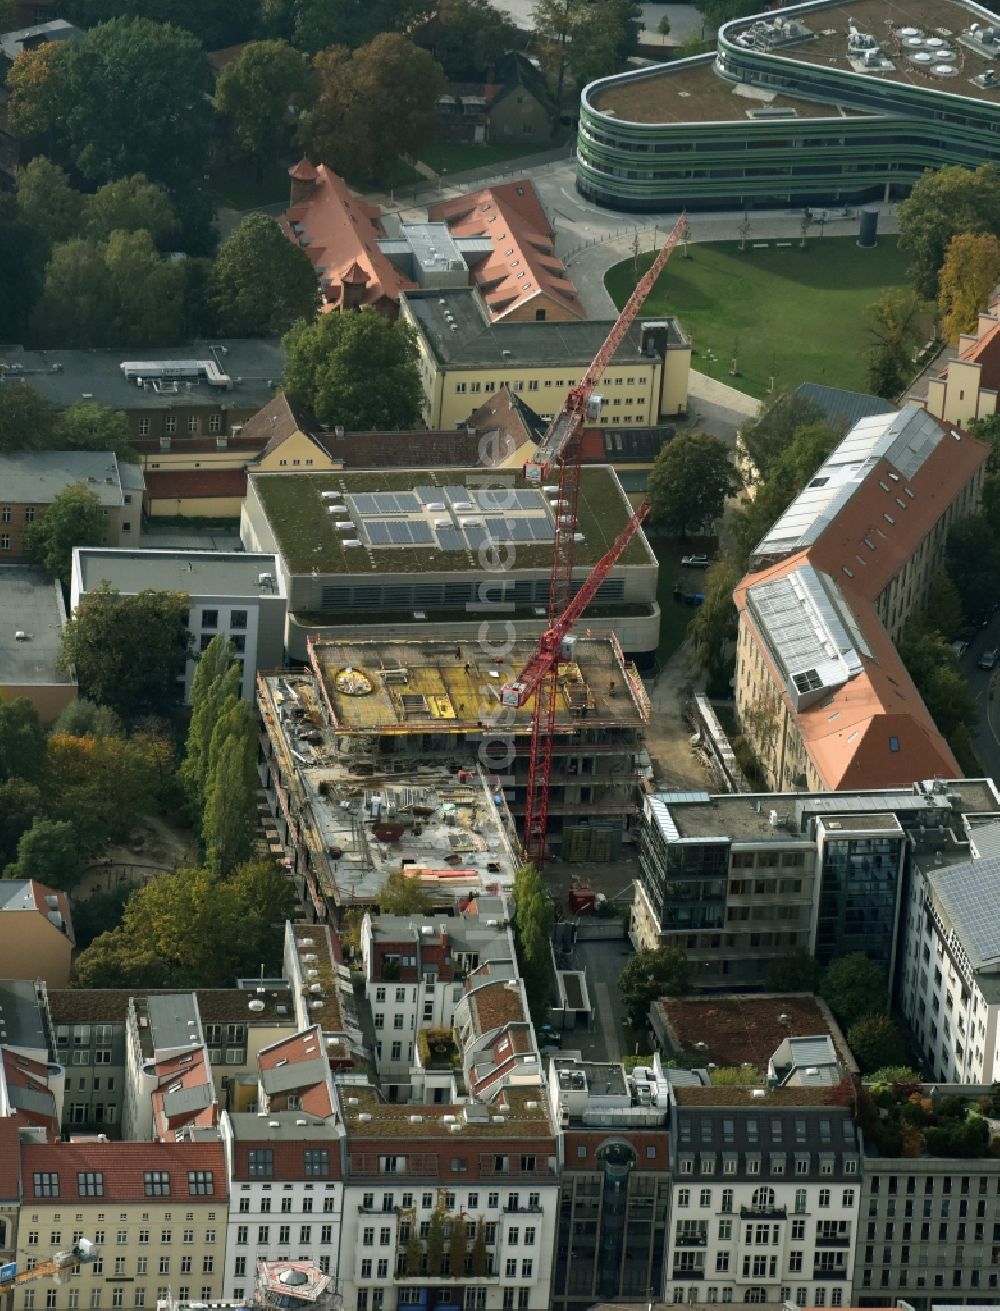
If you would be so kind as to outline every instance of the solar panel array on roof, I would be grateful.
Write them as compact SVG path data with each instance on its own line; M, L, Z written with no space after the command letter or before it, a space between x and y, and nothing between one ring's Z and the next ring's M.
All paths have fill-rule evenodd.
M371 545L433 545L434 539L430 526L421 520L394 520L364 519L364 528Z
M480 507L485 511L504 512L514 510L543 511L547 508L541 493L533 490L522 490L500 487L477 491L474 495Z
M986 858L966 865L927 869L926 875L935 895L953 926L964 950L974 968L980 969L1000 961L1000 921L996 914L997 897L1000 892L1000 858Z
M448 551L457 551L464 550L465 546L461 534L454 528L438 527L436 531L438 544L441 550Z

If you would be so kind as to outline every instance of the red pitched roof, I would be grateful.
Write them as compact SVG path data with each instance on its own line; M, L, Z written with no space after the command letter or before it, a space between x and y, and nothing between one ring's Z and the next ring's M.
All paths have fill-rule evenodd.
M493 253L472 268L473 281L480 289L493 321L499 321L543 292L552 298L566 313L581 319L585 316L572 282L566 277L564 266L554 253L553 232L533 185L526 179L521 179L428 206L428 219L445 222L455 237L488 237L493 244Z
M150 500L191 499L206 499L226 497L244 497L246 492L246 469L216 469L152 471L145 473L146 494Z
M323 311L344 308L343 290L345 283L365 283L360 305L376 305L384 301L398 302L400 290L414 288L415 284L404 277L377 245L378 240L386 238L379 207L368 204L352 193L342 179L325 165L314 166L303 159L289 173L294 180L311 183L312 189L307 198L289 208L279 221L287 236L304 250L317 272L324 300Z
M144 1173L148 1171L166 1171L170 1177L170 1198L180 1201L218 1201L227 1197L227 1174L223 1149L220 1143L166 1143L81 1141L67 1143L58 1141L43 1145L22 1144L21 1153L26 1203L34 1200L33 1174L53 1172L59 1176L59 1200L103 1206L109 1203L146 1200ZM79 1174L95 1172L101 1174L103 1190L101 1197L87 1196L80 1191ZM193 1191L188 1179L188 1171L211 1171L213 1192L208 1195Z

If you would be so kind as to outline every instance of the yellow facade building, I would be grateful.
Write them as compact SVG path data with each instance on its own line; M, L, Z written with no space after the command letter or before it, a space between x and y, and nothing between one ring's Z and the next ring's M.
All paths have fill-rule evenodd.
M227 1171L220 1142L107 1142L91 1141L23 1144L20 1148L23 1188L18 1232L19 1264L40 1263L84 1237L95 1245L95 1258L59 1280L41 1278L27 1283L11 1295L12 1311L108 1311L115 1308L155 1308L157 1300L171 1297L184 1302L217 1300L222 1295L228 1206Z
M402 292L401 313L416 330L421 379L424 393L423 418L429 429L456 428L492 393L507 385L542 416L557 413L569 389L580 380L612 327L611 321L493 323L479 291L471 287L430 292ZM634 324L603 376L598 390L604 401L597 424L650 427L686 411L691 344L676 320L670 318Z
M974 420L988 418L997 412L998 393L1000 389L1000 300L992 299L988 311L979 314L975 330L959 338L957 356L949 361L939 375L929 380L924 405L929 412L944 422L965 425Z

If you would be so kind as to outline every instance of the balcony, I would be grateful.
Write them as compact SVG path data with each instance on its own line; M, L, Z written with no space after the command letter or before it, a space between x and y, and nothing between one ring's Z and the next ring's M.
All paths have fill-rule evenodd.
M675 1241L675 1245L679 1247L699 1247L706 1246L707 1242L707 1233L683 1233L678 1235Z
M787 1206L741 1206L740 1211L741 1219L787 1219Z
M685 1269L675 1267L672 1273L672 1277L676 1280L693 1281L705 1280L705 1269Z
M815 1242L816 1247L833 1248L849 1248L851 1244L851 1237L846 1234L841 1235L817 1235Z

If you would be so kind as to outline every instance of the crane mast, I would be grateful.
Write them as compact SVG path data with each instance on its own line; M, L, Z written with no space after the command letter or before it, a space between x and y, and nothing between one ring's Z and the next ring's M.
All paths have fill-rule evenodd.
M561 411L552 419L532 459L523 468L529 482L541 483L558 467L554 507L555 528L548 605L548 623L538 645L518 677L502 689L503 704L520 708L534 697L524 828L524 847L537 869L544 864L555 720L559 691L559 663L565 639L647 516L648 504L630 517L628 524L574 596L573 578L584 421L599 418L600 400L594 393L606 368L618 350L671 255L687 231L686 216L680 216L648 270L639 281L580 382L568 392Z

